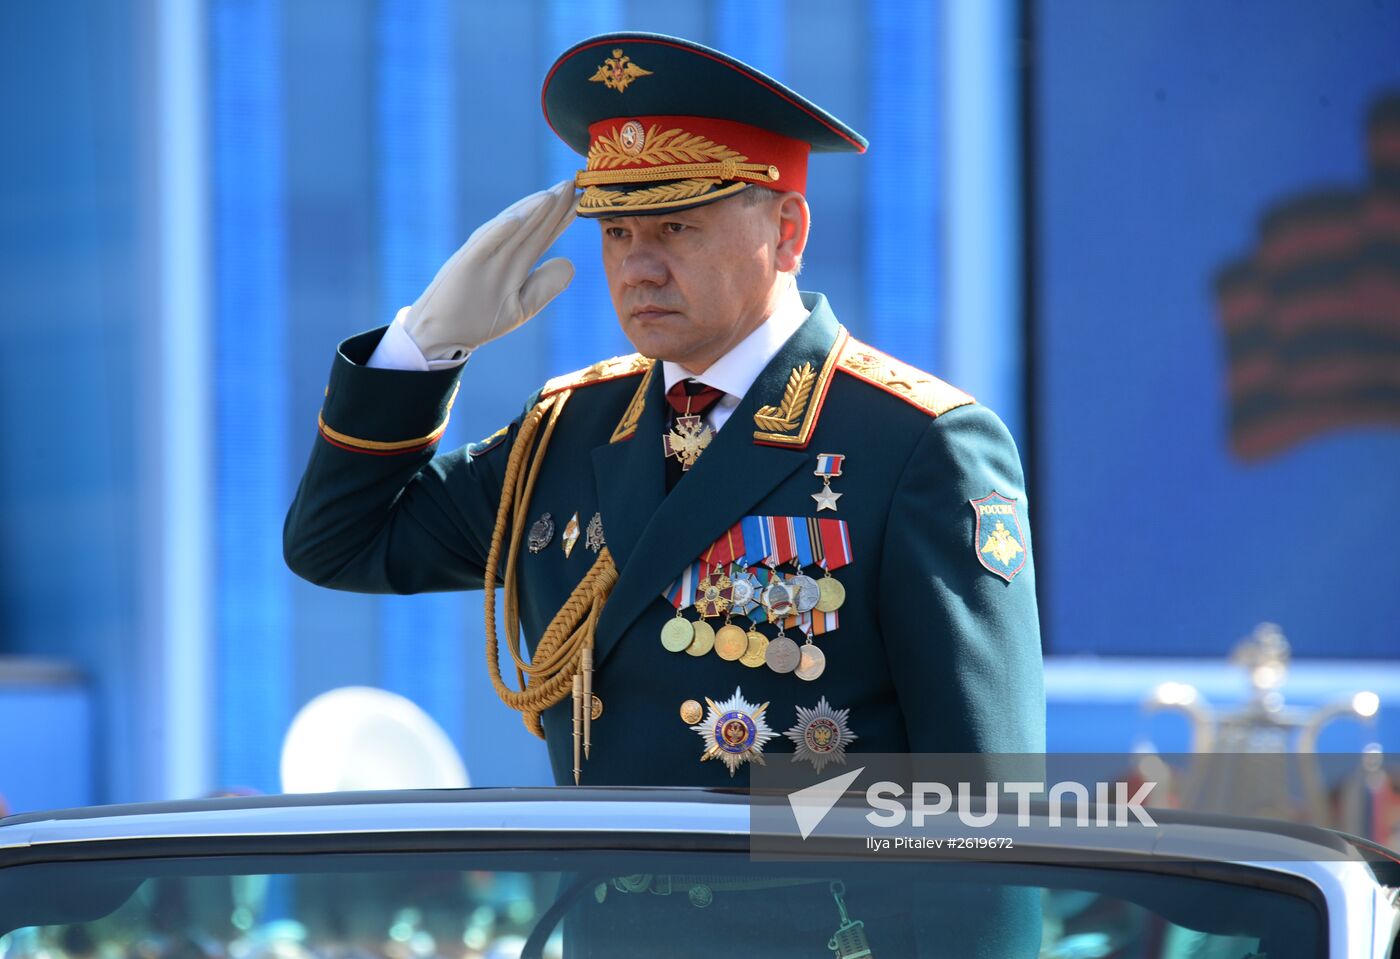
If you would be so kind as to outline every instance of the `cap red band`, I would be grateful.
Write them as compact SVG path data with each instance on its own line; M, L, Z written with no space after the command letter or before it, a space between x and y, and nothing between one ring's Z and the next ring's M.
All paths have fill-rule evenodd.
M620 184L704 176L759 183L781 191L805 192L809 143L751 125L727 120L689 116L654 115L629 117L619 116L589 125L590 144L584 177L591 183Z

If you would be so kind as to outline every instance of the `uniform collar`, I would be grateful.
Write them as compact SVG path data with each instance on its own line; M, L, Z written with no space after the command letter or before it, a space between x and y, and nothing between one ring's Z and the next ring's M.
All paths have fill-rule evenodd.
M810 314L803 304L794 280L775 311L758 327L715 362L701 375L692 374L679 364L663 360L662 367L665 389L669 390L677 381L692 378L723 391L732 404L745 395L759 375Z

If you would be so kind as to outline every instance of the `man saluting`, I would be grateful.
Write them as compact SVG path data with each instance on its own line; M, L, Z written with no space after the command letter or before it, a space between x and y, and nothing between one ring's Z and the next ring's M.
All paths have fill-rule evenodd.
M559 57L543 85L546 120L586 161L576 178L520 201L477 230L392 325L343 342L335 360L315 446L285 527L286 561L302 577L336 589L398 593L505 586L500 608L488 600L488 662L499 693L547 743L556 781L592 784L746 785L752 762L844 763L846 755L867 752L1042 752L1044 708L1033 568L1023 476L1014 443L996 416L960 390L856 340L823 297L795 287L810 226L805 177L810 153L865 150L865 139L827 112L743 63L693 43L655 35L617 34L584 41ZM480 444L435 456L466 357L536 314L568 285L574 269L562 258L531 268L576 216L597 220L613 308L636 354L597 362L543 385L517 419Z

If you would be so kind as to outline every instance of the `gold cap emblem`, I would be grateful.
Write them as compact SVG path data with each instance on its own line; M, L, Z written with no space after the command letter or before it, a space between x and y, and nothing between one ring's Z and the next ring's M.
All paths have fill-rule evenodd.
M618 141L623 151L630 156L637 156L642 153L645 146L645 132L641 123L636 120L628 120L621 128L619 132Z
M590 78L590 82L602 82L607 88L622 92L636 79L643 76L651 75L652 71L646 70L634 63L623 52L621 48L615 48L612 53Z

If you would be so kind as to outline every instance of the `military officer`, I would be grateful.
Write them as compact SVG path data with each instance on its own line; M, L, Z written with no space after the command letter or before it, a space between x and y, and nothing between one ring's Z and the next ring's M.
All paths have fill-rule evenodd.
M547 122L585 161L575 179L524 199L478 230L390 326L347 339L336 354L313 452L285 525L286 562L302 577L332 588L382 593L505 587L500 608L488 601L488 665L500 695L546 742L557 781L589 784L744 785L755 762L808 762L819 772L867 752L1038 752L1044 749L1044 708L1031 541L1022 471L1013 441L997 417L967 394L852 337L822 294L797 292L795 281L809 229L805 174L811 153L865 150L865 139L826 111L739 61L682 39L614 33L568 49L550 69L542 95ZM519 417L483 442L451 452L437 451L467 355L525 322L568 286L573 267L559 258L530 269L576 216L597 220L613 307L636 353L589 364L538 389Z

